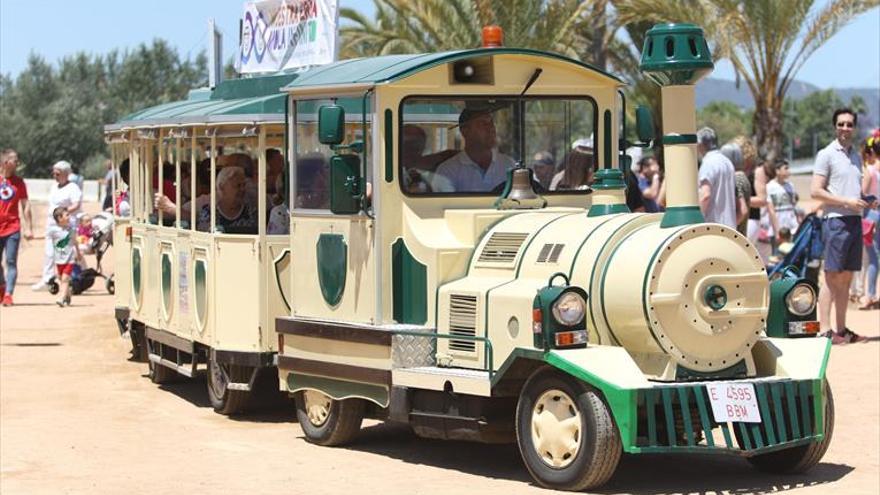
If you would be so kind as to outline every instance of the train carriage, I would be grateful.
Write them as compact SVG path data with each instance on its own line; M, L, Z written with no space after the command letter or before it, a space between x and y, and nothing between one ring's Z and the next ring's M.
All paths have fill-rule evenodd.
M576 490L600 485L611 476L622 453L724 452L744 456L761 469L784 472L803 471L818 462L832 437L833 403L824 375L830 347L827 339L797 339L814 336L816 288L805 280L787 279L770 284L754 245L732 228L704 222L696 200L696 148L693 84L714 66L700 29L689 25L655 26L643 51L643 71L662 86L665 160L668 184L667 210L661 214L630 213L625 204L622 150L625 146L623 82L612 75L555 54L508 48L486 48L433 54L388 56L344 61L308 71L287 85L292 176L290 315L276 318L280 388L294 395L299 421L309 442L337 446L353 440L364 417L407 423L422 437L517 442L528 471L543 486ZM565 178L572 153L585 153L594 174L591 187L547 187L528 166L527 158L541 151L557 156ZM307 208L297 198L312 195L298 168L320 155L330 195ZM639 110L638 129L643 142L652 137L649 115ZM491 147L491 160L477 161L479 142ZM499 180L495 164L505 164Z
M212 89L192 90L187 100L153 107L128 116L104 129L117 167L125 160L122 180L130 207L130 216L119 215L116 225L117 320L130 330L135 358L148 361L151 380L160 383L207 370L208 396L217 411L228 415L245 409L260 376L274 384L273 362L277 344L274 331L274 317L288 312L282 289L289 260L287 232L268 232L267 225L274 206L284 204L285 97L278 90L296 77L290 74L256 78L224 81ZM241 209L249 211L248 222L229 222L220 205L243 191L226 194L225 183L241 185L241 173L223 173L223 169L237 168L244 172L245 188Z

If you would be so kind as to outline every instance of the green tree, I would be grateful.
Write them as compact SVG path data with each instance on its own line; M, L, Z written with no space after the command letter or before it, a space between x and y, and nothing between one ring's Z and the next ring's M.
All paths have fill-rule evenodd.
M24 166L22 173L29 176L47 176L54 161L64 159L82 168L88 159L98 160L107 153L103 137L103 125L139 109L184 98L190 89L204 84L206 77L206 59L203 53L194 60L183 60L165 41L156 40L150 45L142 45L131 52L113 51L104 56L80 53L61 59L56 69L36 54L30 56L27 67L14 80L6 75L0 76L0 148L12 147L18 151Z
M539 1L529 0L424 0L417 2L402 0L375 0L376 18L372 21L356 10L346 8L340 9L340 16L352 23L340 29L342 43L341 56L345 58L405 53L422 53L479 47L481 43L481 30L483 26L497 24L503 28L506 46L554 51L575 57L583 43L578 40L576 29L585 19L591 3L572 0Z
M724 143L739 135L750 135L749 131L751 122L751 112L741 108L737 105L731 102L723 101L713 101L697 112L697 128L707 126L711 127L715 130L718 137L719 143Z
M755 111L752 123L753 130L760 153L771 158L781 155L783 144L783 104L788 90L798 71L814 52L855 17L879 5L880 0L832 0L822 8L814 8L815 0L668 0L661 2L650 0L618 0L615 4L622 21L691 22L702 26L717 58L728 58L749 89L755 101Z

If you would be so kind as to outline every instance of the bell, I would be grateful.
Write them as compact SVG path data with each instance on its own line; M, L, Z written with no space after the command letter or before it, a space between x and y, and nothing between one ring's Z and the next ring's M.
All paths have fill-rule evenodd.
M518 167L508 171L508 178L503 192L496 202L496 206L500 209L535 208L542 208L546 206L546 200L535 192L533 185L532 170L524 167Z

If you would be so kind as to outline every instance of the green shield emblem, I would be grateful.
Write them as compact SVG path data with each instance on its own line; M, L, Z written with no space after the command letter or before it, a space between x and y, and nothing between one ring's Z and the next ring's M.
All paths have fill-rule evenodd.
M321 234L316 245L316 252L318 277L323 298L331 306L337 305L341 299L345 287L347 268L347 246L342 234Z

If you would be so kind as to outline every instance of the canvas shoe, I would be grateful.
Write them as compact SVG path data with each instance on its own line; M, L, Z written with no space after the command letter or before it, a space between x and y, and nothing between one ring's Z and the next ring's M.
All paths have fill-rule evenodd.
M13 306L13 299L11 294L5 294L2 299L2 306Z

